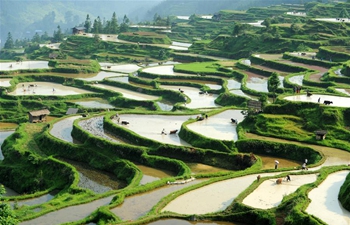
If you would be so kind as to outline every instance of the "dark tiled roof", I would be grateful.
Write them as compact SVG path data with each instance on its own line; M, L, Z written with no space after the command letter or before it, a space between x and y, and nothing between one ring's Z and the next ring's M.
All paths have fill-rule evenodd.
M316 133L314 134L319 135L323 135L327 134L327 131L325 130L319 130L314 132Z

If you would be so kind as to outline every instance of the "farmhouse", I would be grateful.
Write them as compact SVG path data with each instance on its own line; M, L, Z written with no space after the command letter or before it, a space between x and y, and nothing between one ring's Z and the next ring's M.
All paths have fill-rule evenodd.
M30 123L45 122L46 120L46 116L50 114L50 111L47 109L44 109L40 110L28 112L29 117L29 121Z
M317 130L316 132L315 130L316 139L319 140L324 140L326 136L327 132L326 130Z
M86 28L84 27L75 27L71 29L73 30L72 31L73 35L77 34L81 34L84 33Z

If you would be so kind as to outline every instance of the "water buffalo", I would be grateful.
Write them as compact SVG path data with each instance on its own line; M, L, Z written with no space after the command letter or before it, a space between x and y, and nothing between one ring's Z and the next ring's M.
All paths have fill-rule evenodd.
M201 121L205 119L204 118L203 116L198 116L196 117L197 121Z
M177 130L172 130L168 133L171 134L176 134L178 130L176 129Z
M324 100L324 104L327 105L333 104L333 102L328 100Z
M124 120L120 122L122 123L120 124L124 125L128 125L129 123L129 122Z

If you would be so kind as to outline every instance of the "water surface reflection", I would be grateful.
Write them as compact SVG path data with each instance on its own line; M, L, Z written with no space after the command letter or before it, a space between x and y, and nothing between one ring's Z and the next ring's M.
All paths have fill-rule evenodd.
M341 204L338 199L339 190L346 178L350 171L341 171L329 175L320 185L309 192L309 198L312 200L306 210L306 212L315 216L319 218L327 224L348 225L350 224L350 212L343 208Z
M240 89L241 87L241 83L233 79L228 79L227 82L227 87L229 90L234 89Z
M107 109L111 109L115 108L114 106L108 103L109 102L103 99L93 98L90 99L82 99L71 101L72 102L78 105L82 106L86 108L94 108Z
M61 84L49 82L25 82L17 84L16 88L14 91L7 93L10 95L19 96L26 95L24 96L32 95L30 96L41 95L46 95L44 96L51 95L63 96L70 95L75 95L80 94L93 93L93 92L82 89L69 86L65 86ZM35 86L30 86L33 85Z
M247 82L246 84L247 88L260 92L264 92L267 93L268 91L268 79L266 78L255 77L251 77Z
M126 74L122 73L109 72L103 71L101 71L93 77L85 78L78 78L78 79L86 81L101 81L106 78L122 76L126 76Z
M189 115L184 115L186 116L180 115L149 115L127 114L120 115L120 119L129 121L129 124L125 127L139 134L140 135L150 139L164 143L178 145L190 146L191 145L181 139L177 134L169 134L170 130L175 130L177 129L179 133L181 128L182 123L192 117ZM165 129L166 136L161 134L163 129Z
M320 103L323 104L324 100L332 101L332 104L329 106L346 107L350 107L350 97L344 97L328 95L322 95L314 94L310 96L308 96L305 94L303 95L296 95L285 97L284 99L291 101L311 102L318 103L318 99L320 99Z
M139 218L149 212L155 204L159 202L162 198L174 192L182 189L189 186L202 182L204 180L195 180L185 184L175 185L167 185L149 192L144 193L137 195L126 197L123 203L119 206L111 209L112 212L123 220L135 220Z
M98 170L85 163L63 158L59 158L59 160L66 162L75 167L79 173L79 181L78 186L82 188L90 189L96 193L103 193L112 190L121 189L127 186L126 182L119 180L115 174L109 172Z
M189 124L187 126L189 129L204 136L216 139L223 140L230 140L237 141L238 137L236 129L236 124L231 123L231 118L236 119L238 123L244 120L244 115L240 112L243 110L227 110L209 117L206 119Z
M291 77L289 79L290 82L300 86L304 85L303 84L304 75L299 75Z
M162 170L146 166L140 164L136 164L136 166L140 169L143 174L143 176L140 182L140 185L142 185L167 177L176 176L174 175L177 175L170 171Z
M71 133L73 129L73 124L75 120L81 118L81 116L71 116L54 123L52 129L50 130L50 134L57 138L71 143L76 143L71 135Z
M12 130L3 130L5 131L0 130L0 160L3 160L4 158L4 156L3 156L1 147L6 138L8 137L16 131Z
M9 87L12 85L10 84L11 78L1 78L0 81L0 87Z
M109 85L99 84L95 84L94 87L103 88L101 89L106 89L117 92L121 93L123 96L123 97L131 99L143 101L152 100L156 100L161 97L159 96L157 96L145 94L135 91L129 90L130 89L120 88L115 86Z
M164 85L160 85L160 88L176 91L180 89L183 91L183 94L190 98L191 102L187 104L186 105L187 108L195 109L202 108L212 108L221 107L215 103L215 99L219 96L216 94L200 94L200 89L186 86L180 86Z

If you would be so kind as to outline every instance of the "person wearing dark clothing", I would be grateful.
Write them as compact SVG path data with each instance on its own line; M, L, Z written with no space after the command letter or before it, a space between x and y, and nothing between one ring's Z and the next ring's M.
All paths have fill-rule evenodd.
M286 179L288 180L286 181L291 181L291 179L289 175L287 175Z

